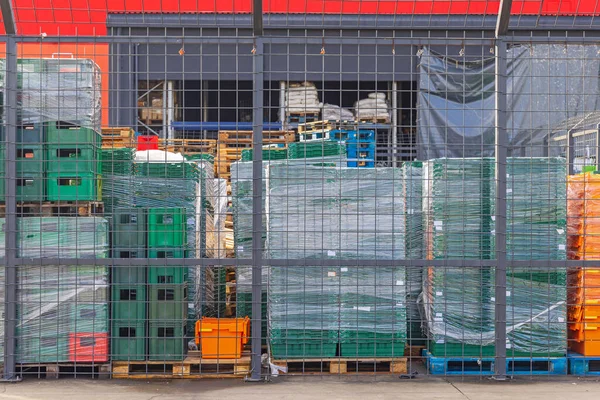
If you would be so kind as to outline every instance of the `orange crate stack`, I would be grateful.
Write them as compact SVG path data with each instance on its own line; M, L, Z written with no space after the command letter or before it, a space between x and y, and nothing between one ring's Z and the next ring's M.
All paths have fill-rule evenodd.
M588 174L569 176L568 197L568 232L569 258L576 260L600 260L600 175ZM600 269L579 267L569 271L568 313L569 323L569 341L571 350L586 356L600 356Z
M248 317L242 318L210 318L205 317L197 321L195 327L195 334L196 344L201 348L202 358L211 359L239 359L242 355L244 345L248 343L248 338L250 330L250 320Z

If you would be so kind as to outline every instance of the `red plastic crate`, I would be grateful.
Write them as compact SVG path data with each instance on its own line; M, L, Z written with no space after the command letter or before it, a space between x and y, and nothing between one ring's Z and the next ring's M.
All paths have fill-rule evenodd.
M158 136L154 135L144 136L145 135L141 135L137 137L137 139L138 143L137 148L138 151L149 150L158 150L159 139Z
M108 333L69 333L69 360L75 362L108 362Z

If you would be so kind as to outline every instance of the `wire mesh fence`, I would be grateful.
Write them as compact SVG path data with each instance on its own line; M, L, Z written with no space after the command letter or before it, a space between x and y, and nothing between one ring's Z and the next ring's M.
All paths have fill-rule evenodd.
M33 7L15 2L2 3L6 31L2 50L1 213L3 350L4 378L76 376L126 378L245 378L256 380L288 375L497 376L598 375L595 221L600 56L594 12L586 3L573 10L537 1L514 2L509 36L495 33L499 2L470 1L472 7L493 3L494 14L473 15L457 6L409 14L404 8L421 2L395 1L397 12L378 13L364 1L365 14L325 12L291 9L292 3L269 5L262 30L248 14L198 8L142 8L135 11L88 5L70 10L72 21L60 29L46 22L66 19L62 6ZM18 32L9 29L11 7Z

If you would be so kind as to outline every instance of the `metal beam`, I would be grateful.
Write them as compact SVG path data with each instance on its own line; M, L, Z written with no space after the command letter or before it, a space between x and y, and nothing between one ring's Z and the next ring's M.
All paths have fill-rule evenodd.
M263 140L263 130L264 70L263 45L262 38L258 36L253 53L254 74L253 83L253 156L252 181L253 199L252 208L253 212L252 225L252 308L251 330L252 335L251 374L250 381L261 381L262 329L262 270L263 266L262 253L262 244L263 182L263 156L262 152Z
M497 38L501 36L505 36L508 31L510 20L510 13L512 5L512 0L501 0L499 12L497 19L495 31L495 37Z
M17 113L17 43L13 36L8 36L6 48L5 99L5 122L6 140L5 147L6 151L5 168L5 202L6 206L5 229L5 261L4 265L5 271L5 290L4 345L4 380L16 380L15 360L16 336L17 269L16 265L17 229L16 202L16 182L17 178L16 169Z
M253 22L253 32L255 37L263 36L263 0L253 0L253 12L252 16Z
M495 79L496 83L495 100L496 127L495 132L495 159L496 203L495 228L495 243L497 264L495 270L495 365L494 370L495 378L499 380L506 380L506 278L507 262L506 243L507 221L507 179L506 170L508 141L507 136L507 61L507 45L503 39L497 37L495 49Z
M15 35L17 32L14 16L12 4L12 0L0 0L0 7L2 14L3 22L5 29L6 35Z

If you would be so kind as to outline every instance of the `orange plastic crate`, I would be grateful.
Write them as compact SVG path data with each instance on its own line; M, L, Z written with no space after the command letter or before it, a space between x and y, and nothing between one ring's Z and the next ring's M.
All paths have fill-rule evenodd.
M108 333L69 333L69 360L76 362L108 362Z
M586 356L600 356L600 340L595 341L591 340L587 340L585 341L570 341L570 347L571 351Z
M248 336L250 328L250 320L248 317L242 318L209 318L205 317L195 323L195 335L196 343L200 346L202 354L202 358L213 359L232 359L241 358L244 344L248 343Z

